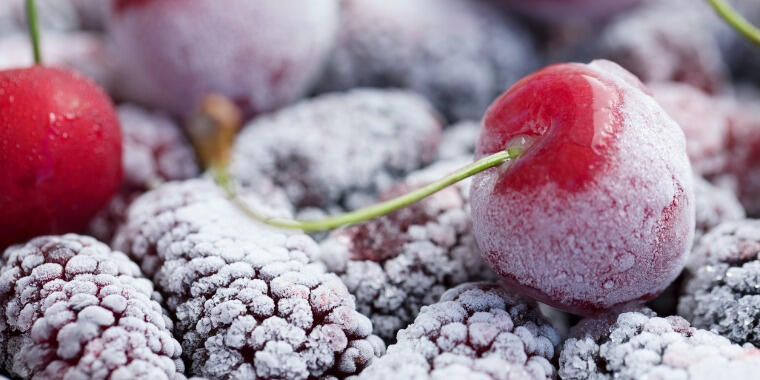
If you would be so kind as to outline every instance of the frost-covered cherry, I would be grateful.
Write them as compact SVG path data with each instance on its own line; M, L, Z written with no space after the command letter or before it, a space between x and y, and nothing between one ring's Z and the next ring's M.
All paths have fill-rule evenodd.
M519 0L497 0L514 10L540 20L552 23L572 19L605 18L626 10L648 0L533 0L529 1Z
M728 142L725 150L727 157L726 169L717 180L724 181L735 190L741 202L747 211L748 215L755 216L760 215L760 106L758 94L741 94L735 98L724 99L730 110L729 115Z
M172 380L184 378L180 343L172 336L173 322L154 298L155 293L151 282L142 276L138 267L123 253L113 251L105 245L89 237L68 234L61 236L45 236L8 248L1 257L4 264L0 270L0 366L17 378L34 379L126 379L143 378Z
M192 147L183 134L181 127L170 118L159 112L151 112L132 104L119 105L117 111L123 136L123 163L124 177L120 191L98 215L90 222L88 233L102 241L109 242L126 216L127 207L138 196L165 181L183 180L197 176L200 170Z
M201 99L210 93L218 93L236 101L247 113L269 111L301 97L307 90L321 68L334 41L338 20L337 0L313 0L309 1L229 0L222 4L215 0L192 0L179 2L172 0L114 0L108 27L118 59L121 79L119 93L131 100L167 110L176 114L186 116L200 106Z
M413 323L398 333L398 342L388 347L388 352L359 375L360 380L386 379L393 377L423 380L466 379L551 379L556 376L556 370L552 362L555 358L555 349L560 339L559 334L541 315L536 304L513 294L494 283L478 282L463 284L445 292L439 302L423 308Z
M341 0L341 16L336 49L332 54L319 87L321 91L345 90L356 87L393 87L408 88L427 97L447 118L455 120L480 118L491 100L521 77L538 67L538 58L530 35L525 28L491 3L481 0L416 0L412 2L404 0Z
M0 211L0 247L25 240L36 235L75 231L85 228L90 219L104 206L117 191L122 178L122 164L121 160L122 142L118 119L110 99L95 83L80 74L61 68L36 66L29 68L0 71Z
M729 130L729 110L717 99L688 84L673 82L650 83L648 87L655 99L681 127L686 138L687 152L693 168L697 173L703 176L715 175L722 172L725 168L728 155L725 151L727 147Z
M323 265L313 262L319 248L311 238L301 233L289 233L275 230L249 220L232 204L219 187L206 180L190 180L166 184L138 198L130 207L127 221L114 240L114 246L123 249L137 261L165 298L167 307L177 318L176 336L182 337L184 358L189 364L191 374L211 378L252 379L287 379L342 378L357 374L384 351L384 343L372 333L371 321L356 311L354 300L337 275L325 272ZM257 208L262 207L262 198L245 198L257 202Z
M680 272L692 243L695 222L693 177L686 152L684 135L679 127L654 100L637 78L612 62L600 60L587 64L561 64L550 66L523 79L494 102L484 118L476 156L483 157L510 147L522 146L527 149L511 166L479 173L474 177L471 194L473 229L483 255L497 272L517 291L559 308L583 315L595 314L623 304L651 299L664 289Z

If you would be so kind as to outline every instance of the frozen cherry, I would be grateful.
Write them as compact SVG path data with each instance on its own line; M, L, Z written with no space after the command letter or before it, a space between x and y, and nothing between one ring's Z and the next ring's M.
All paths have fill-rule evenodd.
M260 112L274 109L303 95L323 64L334 41L337 24L338 8L336 0L296 1L239 0L225 1L223 5L214 0L173 1L169 0L115 0L108 25L119 60L121 77L120 92L129 99L184 115L198 107L203 96L212 92L219 93L233 99L248 112Z
M612 62L600 60L587 64L561 64L550 66L523 79L494 102L485 116L476 155L482 157L519 145L527 150L509 167L481 172L474 177L471 196L474 233L486 260L517 291L559 308L579 314L590 315L628 303L642 302L652 298L664 289L681 271L693 239L695 222L693 178L681 129L654 100L637 78Z
M122 177L121 158L121 134L116 114L108 96L90 80L74 72L58 68L36 66L29 68L0 71L0 211L0 248L36 235L80 230L86 226L89 220L117 191Z

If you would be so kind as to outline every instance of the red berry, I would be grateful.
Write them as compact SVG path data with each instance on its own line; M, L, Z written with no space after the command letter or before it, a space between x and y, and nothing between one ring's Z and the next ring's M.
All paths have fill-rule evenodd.
M255 113L275 109L304 95L321 68L334 41L338 20L338 6L336 0L297 1L239 0L226 1L222 4L215 0L134 0L115 2L109 22L109 31L115 46L122 81L119 90L126 98L178 114L185 115L195 110L204 96L211 92L220 93L234 100L246 111Z
M121 160L121 134L116 114L109 97L91 81L80 75L64 69L37 66L29 68L0 71L0 211L0 248L36 235L74 231L84 228L89 220L112 196L118 188L122 177Z
M485 116L476 154L479 158L518 143L528 142L529 146L523 155L508 168L483 172L474 178L471 197L474 233L486 259L516 290L559 308L579 314L593 314L633 301L643 302L661 292L681 271L694 234L694 208L693 177L686 153L683 133L634 76L611 61L595 61L590 64L560 64L548 67L523 79L494 102Z

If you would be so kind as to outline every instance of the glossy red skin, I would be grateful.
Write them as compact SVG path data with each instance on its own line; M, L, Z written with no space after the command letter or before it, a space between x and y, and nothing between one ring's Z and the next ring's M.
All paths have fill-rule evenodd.
M495 210L483 202L493 203L494 197L508 199L515 193L537 194L538 189L550 184L559 188L552 195L564 198L587 192L595 193L606 199L618 199L617 195L597 186L600 176L606 175L620 162L612 162L608 157L617 155L618 141L625 126L624 115L620 114L624 100L617 84L585 64L558 64L543 69L523 79L494 102L485 115L476 156L481 157L503 150L513 138L523 135L535 137L535 142L511 167L500 172L482 173L477 176L497 175L493 188L472 186L474 229L494 221L476 220L479 216L488 215ZM561 290L557 293L546 293L543 289L525 284L525 279L537 272L558 273L565 271L563 267L577 265L578 258L565 257L573 262L564 263L562 255L556 262L540 262L537 267L515 274L500 265L507 256L499 250L511 248L483 245L482 238L493 233L510 235L514 230L498 227L483 229L485 235L475 231L485 257L510 286L519 292L570 312L583 315L593 315L610 310L609 305L577 299L571 290ZM690 228L685 222L693 210L686 190L675 180L677 189L671 201L660 211L646 209L646 220L656 220L659 227L656 233L645 234L648 238L677 247L689 247L691 238L687 228L693 229L693 215ZM637 252L631 248L638 264L646 260L645 270L657 273L657 281L663 282L649 291L638 292L638 296L616 306L629 302L642 302L655 297L683 266L686 250L664 249L655 253ZM502 210L497 212L514 217L511 226L532 235L528 238L541 242L555 237L540 230L540 224L524 220L521 210ZM605 268L614 266L616 250L609 246L607 259L591 260L583 265L599 265L595 278L610 278L623 288L637 285L615 277ZM596 61L628 84L646 90L634 76L610 62ZM561 254L564 243L552 241L551 245ZM573 228L577 239L584 239L584 230ZM526 197L542 204L540 194ZM649 207L643 204L623 205L619 207ZM604 241L595 240L596 247L606 246ZM636 227L630 227L630 235L638 234ZM532 251L523 251L520 255L534 255ZM591 223L608 223L602 219ZM687 162L684 149L682 160ZM559 215L565 210L554 210Z
M116 113L109 97L92 81L69 70L50 67L35 67L0 71L0 211L0 249L42 234L55 234L82 230L94 214L116 193L122 178L122 137Z

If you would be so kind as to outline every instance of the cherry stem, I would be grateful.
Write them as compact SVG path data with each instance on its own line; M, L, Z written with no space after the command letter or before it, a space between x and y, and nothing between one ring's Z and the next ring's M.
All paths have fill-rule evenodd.
M317 220L297 220L268 217L252 209L244 199L238 194L234 179L225 166L215 166L215 179L218 185L225 190L227 195L247 216L264 224L286 229L297 229L306 232L316 232L329 230L344 226L356 224L371 219L385 215L414 203L439 191L453 184L483 171L500 165L518 158L524 151L524 147L511 147L507 149L482 158L440 179L425 186L395 198L353 211Z
M26 0L26 7L27 21L32 47L33 48L34 62L36 64L42 64L42 59L40 46L39 27L39 23L37 13L36 0Z
M760 45L760 30L749 22L728 3L724 0L708 0L708 1L719 15L736 30L746 38L755 44Z

